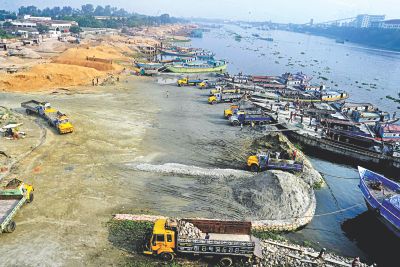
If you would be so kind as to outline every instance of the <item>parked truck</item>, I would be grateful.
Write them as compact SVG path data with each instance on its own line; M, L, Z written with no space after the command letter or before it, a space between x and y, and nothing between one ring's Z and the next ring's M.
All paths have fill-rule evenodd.
M264 113L259 110L250 110L244 111L240 110L234 115L233 115L229 118L231 125L235 126L249 124L255 123L254 124L262 125L270 123L274 120L268 115Z
M223 102L231 102L239 100L244 96L241 94L230 94L218 93L211 96L208 99L208 103L212 104L212 105Z
M205 81L202 79L189 79L188 77L184 77L186 78L179 79L177 83L179 87L184 86L196 86L201 83Z
M15 215L18 211L25 203L29 203L33 201L33 186L24 183L17 179L13 179L2 189L0 189L0 234L4 232L7 233L12 233L16 228L16 224L13 219Z
M225 88L218 86L216 87L215 88L215 89L210 90L210 96L214 95L218 93L227 94L240 94L241 92L241 90L237 88L238 89L230 88Z
M184 255L206 257L211 257L218 261L220 266L231 266L234 262L245 261L254 261L262 257L261 249L259 240L251 235L251 222L226 221L212 220L186 219L180 220L162 219L158 219L155 223L151 233L148 237L144 254L156 256L166 261L172 261L175 256ZM188 236L188 232L195 232L192 230L198 230L196 237ZM196 229L188 229L184 226L189 223Z
M248 157L247 164L248 168L253 172L257 172L267 170L271 170L271 169L287 171L302 172L303 170L303 163L295 160L275 159L271 157L270 153L265 153L267 154L259 154Z
M66 115L55 109L51 107L50 103L46 102L41 102L34 100L21 103L21 106L26 109L26 113L29 115L32 114L36 114L42 117L47 121L49 125L55 127L60 134L70 133L74 131L73 126Z

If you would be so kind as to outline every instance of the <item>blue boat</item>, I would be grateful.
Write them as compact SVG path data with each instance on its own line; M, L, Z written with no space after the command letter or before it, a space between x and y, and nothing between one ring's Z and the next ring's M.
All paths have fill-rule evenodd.
M381 175L364 168L358 167L360 182L359 186L366 202L367 206L371 211L375 212L379 220L381 220L396 236L400 238L400 185L397 183Z

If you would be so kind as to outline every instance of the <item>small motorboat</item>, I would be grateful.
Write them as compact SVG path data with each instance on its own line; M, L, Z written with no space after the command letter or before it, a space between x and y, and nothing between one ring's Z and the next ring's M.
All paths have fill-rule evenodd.
M360 182L359 186L366 202L368 209L372 211L377 215L378 219L384 223L396 236L400 238L400 185L397 183L381 175L364 168L358 167Z

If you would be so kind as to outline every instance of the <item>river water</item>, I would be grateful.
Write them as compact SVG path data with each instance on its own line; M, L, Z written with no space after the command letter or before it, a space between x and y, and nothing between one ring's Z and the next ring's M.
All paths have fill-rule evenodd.
M301 71L313 77L312 83L324 83L329 87L348 91L351 95L350 100L356 102L367 102L375 104L382 110L400 113L400 104L385 97L389 96L400 99L400 53L375 49L349 43L342 44L336 43L334 39L298 33L283 31L261 31L254 28L245 30L237 26L227 25L219 29L214 29L204 34L202 39L193 39L191 45L211 50L220 58L228 60L229 64L228 69L229 73L237 73L265 75L279 75L285 72L293 72ZM306 240L316 247L325 248L349 256L358 256L369 262L376 262L381 266L394 266L397 249L400 243L377 219L368 212L358 186L358 175L356 167L334 163L328 160L313 157L309 155L316 169L324 174L327 186L316 191L317 203L316 215L312 222L305 228L295 233L287 234L288 238L300 242ZM264 37L273 37L273 42L256 39L252 34L258 34ZM233 33L239 34L243 37L240 41L236 41Z

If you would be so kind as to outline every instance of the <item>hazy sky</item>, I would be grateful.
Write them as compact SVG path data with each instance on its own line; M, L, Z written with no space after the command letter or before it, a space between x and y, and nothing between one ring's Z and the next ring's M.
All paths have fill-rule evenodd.
M312 17L317 22L340 18L352 17L358 14L366 13L371 14L386 14L388 18L400 18L400 0L139 0L56 0L0 0L0 9L16 9L22 5L35 5L41 8L55 5L59 6L68 5L75 7L79 7L83 4L88 3L104 5L109 4L113 6L121 7L127 10L150 15L158 15L164 13L168 13L174 16L183 17L194 17L217 18L265 21L270 20L277 22L293 22L297 23L308 22Z

